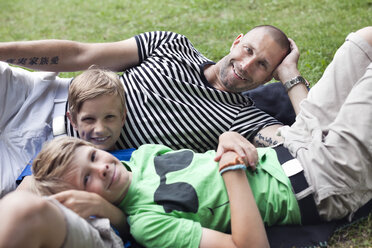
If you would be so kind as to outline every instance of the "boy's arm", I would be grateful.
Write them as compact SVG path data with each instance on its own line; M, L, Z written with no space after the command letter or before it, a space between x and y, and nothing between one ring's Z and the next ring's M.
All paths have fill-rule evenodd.
M238 133L233 131L229 131L225 132L219 136L219 142L214 161L219 162L222 157L222 155L229 151L232 151L239 155L239 156L247 167L250 166L254 170L258 159L258 154L255 146L251 143L244 137Z
M134 37L126 40L108 43L84 43L66 40L45 40L17 42L4 42L0 43L0 60L13 64L32 69L61 72L66 71L77 71L84 70L94 64L102 68L117 71L122 71L139 63L138 51L136 42Z
M225 183L229 198L231 213L231 234L227 234L205 228L203 228L200 246L202 248L215 247L269 247L268 241L263 223L244 170L239 169L237 170L228 170L222 174ZM237 154L233 152L226 152L222 157L220 161L220 168L224 167L227 164L233 164L240 159Z
M2 223L0 226L0 247L62 247L67 234L67 224L64 215L59 207L42 197L23 191L13 191L0 199L0 218Z
M126 237L129 233L129 227L127 223L125 214L118 208L97 194L89 192L77 190L67 190L51 196L61 203L75 212L83 218L87 218L90 216L95 216L103 218L108 218L110 222L119 232L121 237Z
M27 177L26 175L16 189L16 191L28 191L33 193L38 194L38 193L33 186L33 177L32 175L28 175Z

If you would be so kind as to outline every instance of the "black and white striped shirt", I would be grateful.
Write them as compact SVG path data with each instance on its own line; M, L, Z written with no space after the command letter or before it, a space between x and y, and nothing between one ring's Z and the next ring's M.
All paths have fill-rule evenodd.
M117 148L137 148L143 144L153 143L166 145L174 149L189 148L197 152L202 152L217 148L219 134L229 130L238 132L251 141L254 136L261 128L278 123L275 119L255 107L250 99L240 94L226 92L218 90L210 86L203 74L204 65L215 64L195 49L191 43L185 36L170 32L157 32L142 33L135 37L137 44L140 64L125 71L121 79L124 84L128 111L126 121L117 144Z

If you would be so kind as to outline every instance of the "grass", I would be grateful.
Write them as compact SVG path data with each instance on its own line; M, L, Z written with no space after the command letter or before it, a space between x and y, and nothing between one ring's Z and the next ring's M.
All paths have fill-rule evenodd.
M182 33L190 39L198 50L212 60L217 61L227 53L235 37L254 26L262 24L272 24L282 29L290 37L296 41L301 53L299 68L302 74L312 85L316 83L331 60L336 50L343 42L348 33L372 24L372 0L314 0L310 1L292 0L141 0L134 1L126 0L107 0L103 1L89 0L31 0L0 0L0 41L44 39L69 39L88 42L100 42L121 40L142 32L156 30L167 30ZM356 229L348 229L340 234L336 234L332 239L332 247L372 247L371 228L371 216L366 221L357 225ZM62 76L73 76L77 73L62 73Z
M291 0L155 0L107 0L103 1L85 0L56 0L52 1L42 0L16 0L10 1L0 0L0 34L1 41L23 40L56 38L61 39L69 39L90 42L100 42L121 40L142 32L154 30L168 30L178 32L187 36L200 51L208 57L216 61L225 55L235 37L256 25L263 24L271 24L279 27L295 40L301 51L299 66L301 72L312 84L316 83L335 52L349 32L354 31L364 26L371 25L372 15L372 0L315 0L311 1Z
M353 223L353 224L340 230L335 232L328 243L330 248L340 248L363 247L372 247L372 216L371 214L366 218L357 223Z

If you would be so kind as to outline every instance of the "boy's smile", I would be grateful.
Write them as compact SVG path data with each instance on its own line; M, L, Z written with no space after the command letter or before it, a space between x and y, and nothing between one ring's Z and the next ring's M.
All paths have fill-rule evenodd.
M65 176L65 180L72 184L79 190L83 190L96 193L112 203L119 203L125 196L131 182L132 174L121 163L116 157L105 151L88 146L81 146L75 150L71 164L72 171Z
M115 144L120 135L121 130L125 120L125 111L121 110L125 107L121 105L119 96L111 95L103 95L92 99L84 101L79 112L76 117L76 123L73 122L71 117L70 119L74 127L78 132L80 137L81 138L94 144L98 148L105 150L110 150L114 149Z

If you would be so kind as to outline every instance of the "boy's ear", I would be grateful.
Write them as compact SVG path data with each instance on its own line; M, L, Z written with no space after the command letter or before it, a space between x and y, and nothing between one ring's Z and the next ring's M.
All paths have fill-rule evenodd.
M73 120L72 116L68 110L66 113L66 115L68 118L71 124L75 130L76 132L77 130L77 125Z

